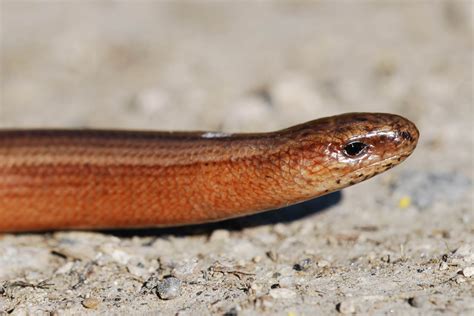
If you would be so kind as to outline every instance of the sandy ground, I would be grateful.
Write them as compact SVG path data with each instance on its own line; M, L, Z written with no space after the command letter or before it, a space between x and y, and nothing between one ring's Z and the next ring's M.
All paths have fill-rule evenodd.
M322 116L353 111L395 112L414 120L422 135L415 154L400 166L367 182L301 205L237 220L186 228L103 232L84 231L0 235L0 315L124 314L149 313L168 315L303 315L349 313L380 315L427 314L474 315L473 109L473 3L469 1L303 1L256 3L125 1L0 1L0 127L111 127L116 128L239 131L263 131L281 128Z

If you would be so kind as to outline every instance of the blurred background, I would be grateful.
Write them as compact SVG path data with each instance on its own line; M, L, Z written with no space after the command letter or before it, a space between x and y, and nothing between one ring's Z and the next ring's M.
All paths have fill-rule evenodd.
M472 148L472 104L472 2L468 1L279 1L275 2L151 1L13 1L1 0L0 127L91 127L110 128L248 131L267 131L328 115L351 111L377 111L398 113L416 122L422 131L422 144L433 147L449 141L450 151L461 146ZM465 156L457 164L468 163L469 157Z

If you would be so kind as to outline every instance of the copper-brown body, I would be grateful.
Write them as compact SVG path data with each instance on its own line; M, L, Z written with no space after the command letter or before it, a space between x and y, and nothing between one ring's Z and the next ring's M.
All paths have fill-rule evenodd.
M26 231L77 228L107 228L165 226L206 222L249 214L295 203L339 189L366 179L397 164L408 156L416 146L418 132L412 123L396 115L384 114L354 113L313 121L274 133L224 135L216 133L194 132L187 133L80 130L0 130L0 231ZM370 146L365 156L354 159L342 156L341 150L349 140L363 137Z

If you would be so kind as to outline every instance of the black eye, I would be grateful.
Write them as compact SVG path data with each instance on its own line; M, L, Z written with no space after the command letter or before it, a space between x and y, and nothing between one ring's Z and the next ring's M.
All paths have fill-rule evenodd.
M345 146L343 150L345 155L352 158L356 157L362 153L364 152L368 145L358 141L354 141L354 142L349 143Z

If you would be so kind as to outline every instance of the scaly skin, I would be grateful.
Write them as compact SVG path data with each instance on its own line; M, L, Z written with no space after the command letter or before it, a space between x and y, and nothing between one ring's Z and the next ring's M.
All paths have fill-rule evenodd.
M276 132L255 134L227 134L203 132L143 132L88 130L0 130L0 232L13 232L79 228L84 229L148 227L181 225L213 221L255 213L296 203L338 190L367 179L398 164L411 154L416 146L419 134L414 124L398 115L375 113L350 113L316 120ZM366 146L358 156L350 157L344 147L352 141L363 142Z

